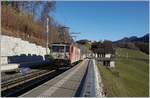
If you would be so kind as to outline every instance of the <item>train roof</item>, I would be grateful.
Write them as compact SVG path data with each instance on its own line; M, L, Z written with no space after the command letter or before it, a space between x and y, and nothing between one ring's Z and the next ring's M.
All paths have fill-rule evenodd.
M55 45L56 46L66 46L71 44L69 43L52 43L51 46Z
M71 45L75 46L79 48L79 45L76 43L52 43L51 46L55 46L53 45L58 46L64 46Z

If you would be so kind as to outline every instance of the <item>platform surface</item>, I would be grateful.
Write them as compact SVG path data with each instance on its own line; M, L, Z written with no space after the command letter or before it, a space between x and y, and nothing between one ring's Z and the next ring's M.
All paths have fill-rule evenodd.
M33 89L22 95L20 96L23 97L74 97L78 88L83 77L86 71L88 64L88 60L84 60L84 61L70 69L59 75L47 82L46 82L43 84Z

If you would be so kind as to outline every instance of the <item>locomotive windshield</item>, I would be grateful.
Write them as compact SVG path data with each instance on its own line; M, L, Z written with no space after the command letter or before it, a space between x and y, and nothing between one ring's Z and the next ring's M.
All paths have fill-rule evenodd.
M56 45L53 45L52 47L52 51L55 52L69 52L69 46L64 46L58 45L60 46Z
M64 52L64 46L52 46L52 51L55 52Z

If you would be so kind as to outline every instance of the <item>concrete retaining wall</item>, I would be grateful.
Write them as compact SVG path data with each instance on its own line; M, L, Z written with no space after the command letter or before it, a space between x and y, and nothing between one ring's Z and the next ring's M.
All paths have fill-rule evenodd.
M18 38L2 35L1 36L1 47L0 45L1 49L1 64L7 64L13 61L10 61L14 56L15 61L16 60L16 62L34 61L39 60L40 57L43 57L43 59L41 58L42 61L44 58L45 53L46 55L46 48L43 47L35 44L34 43L30 43L27 41L20 39L22 38ZM18 58L16 59L15 58L16 56ZM11 59L9 59L10 57Z

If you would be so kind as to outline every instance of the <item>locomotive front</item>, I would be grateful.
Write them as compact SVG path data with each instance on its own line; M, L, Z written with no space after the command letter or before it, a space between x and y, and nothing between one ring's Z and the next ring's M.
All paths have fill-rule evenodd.
M69 54L70 45L69 44L65 44L57 43L58 44L54 43L56 44L52 44L51 50L53 51L51 53L54 58L54 63L57 68L68 66L70 65Z
M71 65L73 65L80 60L80 50L76 45L72 44L68 44L64 43L66 44L62 43L64 44L60 43L55 44L57 43L53 44L52 45L51 49L52 51L51 53L54 58L54 64L57 69L61 68L62 67L67 67Z

